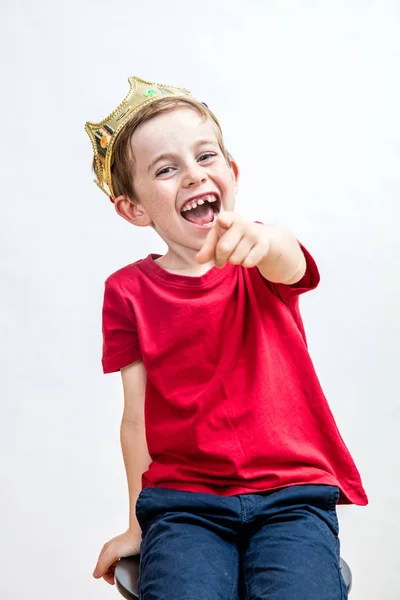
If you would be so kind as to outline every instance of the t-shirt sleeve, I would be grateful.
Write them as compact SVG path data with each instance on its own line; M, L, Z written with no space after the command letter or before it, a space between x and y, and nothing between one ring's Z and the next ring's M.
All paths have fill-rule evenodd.
M103 347L102 359L103 373L110 373L115 372L141 358L141 352L137 330L136 321L133 308L124 296L121 290L106 282L105 287L102 317Z
M287 303L299 296L299 295L316 288L320 281L320 277L318 268L313 258L306 248L300 243L300 245L306 260L306 270L302 278L294 284L273 283L269 282L268 283L272 291L283 301Z

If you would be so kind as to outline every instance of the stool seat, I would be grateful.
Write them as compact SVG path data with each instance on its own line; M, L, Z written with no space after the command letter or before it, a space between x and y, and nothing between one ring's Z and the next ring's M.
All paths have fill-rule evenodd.
M139 562L140 562L139 555L136 555L120 559L116 567L115 574L115 580L116 586L121 595L127 600L135 600L139 599L138 590ZM351 571L347 563L342 559L340 559L340 564L342 573L348 592L350 592L352 583L352 576Z
M139 555L129 556L131 557L121 558L118 562L115 571L115 583L118 590L123 597L127 600L139 599L138 590L139 566L140 559Z

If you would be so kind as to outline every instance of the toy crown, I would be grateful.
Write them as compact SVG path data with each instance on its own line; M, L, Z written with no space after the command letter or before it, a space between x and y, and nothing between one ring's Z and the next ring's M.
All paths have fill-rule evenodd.
M111 199L115 198L111 175L111 162L114 143L126 123L142 108L148 104L155 102L165 97L191 97L190 92L186 89L152 83L136 77L129 77L130 90L127 96L117 108L107 117L99 123L86 122L85 129L91 140L96 164L97 178L95 182Z

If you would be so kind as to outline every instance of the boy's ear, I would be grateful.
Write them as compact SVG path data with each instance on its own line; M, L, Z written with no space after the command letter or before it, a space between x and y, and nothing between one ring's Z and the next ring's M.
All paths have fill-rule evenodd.
M132 224L138 226L143 227L151 225L151 220L147 212L142 205L133 203L128 196L124 195L119 195L114 201L114 206L117 214Z
M230 161L230 165L234 179L236 187L238 186L239 176L239 169L237 164L232 158Z

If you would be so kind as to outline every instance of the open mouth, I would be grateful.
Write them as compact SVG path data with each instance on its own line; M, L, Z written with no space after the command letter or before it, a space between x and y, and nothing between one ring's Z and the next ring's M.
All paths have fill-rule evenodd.
M221 209L221 202L219 197L215 194L205 194L187 201L181 209L181 216L186 220L198 226L208 226L212 224L219 213Z

